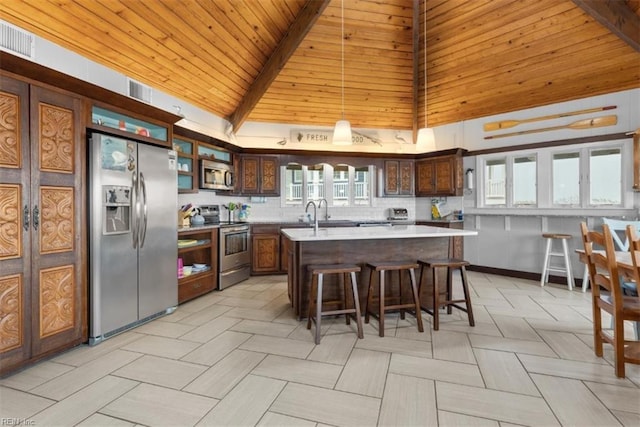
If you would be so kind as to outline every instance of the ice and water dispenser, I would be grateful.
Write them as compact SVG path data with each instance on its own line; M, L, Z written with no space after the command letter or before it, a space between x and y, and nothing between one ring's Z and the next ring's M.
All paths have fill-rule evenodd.
M131 220L131 195L132 189L128 186L110 186L103 186L103 203L102 207L103 211L103 234L107 235L114 234L121 234L131 232L130 224Z

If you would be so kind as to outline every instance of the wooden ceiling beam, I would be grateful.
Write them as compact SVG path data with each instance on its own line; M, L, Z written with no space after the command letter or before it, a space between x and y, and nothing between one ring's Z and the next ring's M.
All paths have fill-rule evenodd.
M316 0L308 0L305 5L296 18L287 33L270 56L261 71L248 90L238 106L228 119L232 126L232 131L237 131L247 118L255 106L259 101L299 46L320 16L332 0L314 1Z
M636 51L640 52L640 17L623 1L582 0L573 0L574 3L594 19L632 47Z

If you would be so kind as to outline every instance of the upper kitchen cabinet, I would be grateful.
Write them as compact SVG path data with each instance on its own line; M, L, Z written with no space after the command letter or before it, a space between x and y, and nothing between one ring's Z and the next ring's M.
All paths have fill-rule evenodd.
M463 182L462 159L460 150L455 154L447 155L417 160L415 164L415 174L416 196L461 196L463 193Z
M384 196L410 196L414 195L414 165L413 161L386 160L384 163Z
M87 339L86 228L84 164L86 158L83 102L81 98L65 92L48 89L0 74L0 104L2 108L2 119L0 123L0 225L0 375L58 350L79 344Z
M135 139L139 139L155 145L165 146L169 148L172 147L171 134L172 129L171 124L164 122L144 117L134 117L131 113L112 106L96 105L92 105L91 114L91 127L104 132L116 134L125 138L133 136Z
M187 138L179 136L174 136L173 141L173 147L177 154L178 163L177 167L178 171L177 175L178 185L178 193L192 193L198 191L198 163L196 154L198 149L197 145L197 141Z
M239 179L237 183L236 192L243 195L252 195L279 196L280 192L279 177L279 170L280 162L277 156L241 155L237 157L237 170L239 175Z

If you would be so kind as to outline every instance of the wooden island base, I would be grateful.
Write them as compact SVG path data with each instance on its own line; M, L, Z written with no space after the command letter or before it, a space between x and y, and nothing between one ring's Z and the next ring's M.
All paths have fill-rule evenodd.
M282 230L287 245L288 263L288 286L289 296L295 315L299 320L307 317L310 282L310 277L307 271L307 264L330 264L347 263L361 265L362 271L358 277L358 290L362 309L364 309L368 291L370 272L366 267L366 262L379 261L414 261L427 258L444 258L449 257L451 236L474 235L476 231L451 230L451 235L445 235L441 232L433 236L424 237L376 238L377 229L369 228L370 238L343 239L331 240L321 239L313 240L297 239L295 234L287 234L288 230ZM426 273L421 289L420 296L422 307L432 308L432 276ZM337 278L330 275L325 278L325 300L338 299L342 288L336 284ZM387 295L391 290L394 295L398 295L398 272L387 273ZM410 301L409 275L405 272L402 279L403 285L402 296L404 300ZM446 271L440 269L438 279L440 283L445 283ZM419 269L416 273L416 281L420 278ZM434 229L434 227L414 226L423 228Z

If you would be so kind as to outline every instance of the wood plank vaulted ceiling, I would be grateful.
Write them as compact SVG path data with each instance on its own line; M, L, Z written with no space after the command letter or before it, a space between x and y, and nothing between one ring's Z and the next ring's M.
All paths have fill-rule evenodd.
M640 87L639 19L640 0L425 0L344 0L344 77L345 115L355 128L414 129L424 126L424 16L426 12L427 78L427 118L429 127L633 88ZM341 1L335 0L0 0L1 18L35 34L230 121L237 131L245 121L332 126L341 116ZM601 24L602 19L613 21L613 27Z

